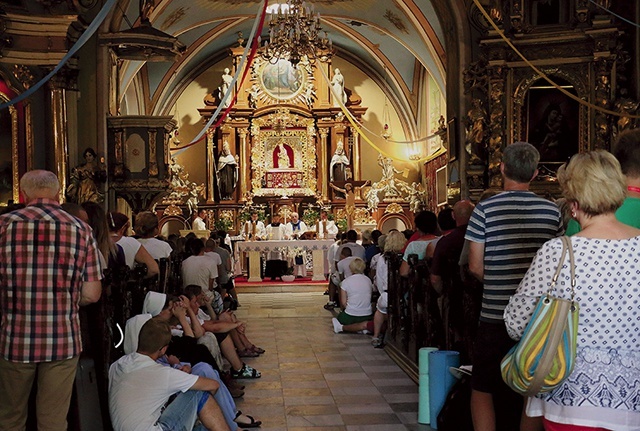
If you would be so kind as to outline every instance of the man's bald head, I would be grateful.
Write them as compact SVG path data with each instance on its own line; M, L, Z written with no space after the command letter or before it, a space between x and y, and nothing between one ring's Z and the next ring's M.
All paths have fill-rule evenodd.
M462 200L453 205L453 216L456 222L456 226L461 226L467 224L475 207L471 201L467 200Z
M25 199L28 202L41 198L45 198L49 199L58 200L58 196L60 189L60 184L56 175L52 172L44 170L33 170L25 173L20 181L20 188Z

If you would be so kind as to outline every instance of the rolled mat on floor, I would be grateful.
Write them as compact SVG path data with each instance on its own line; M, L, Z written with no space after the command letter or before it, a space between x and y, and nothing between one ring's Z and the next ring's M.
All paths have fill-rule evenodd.
M426 347L419 350L419 394L418 417L418 423L423 424L430 424L430 407L429 384L429 354L439 349L432 347Z
M437 417L443 406L449 391L457 379L449 371L449 367L459 367L460 363L460 359L459 352L451 351L435 351L429 353L429 389L430 423L431 428L437 429Z

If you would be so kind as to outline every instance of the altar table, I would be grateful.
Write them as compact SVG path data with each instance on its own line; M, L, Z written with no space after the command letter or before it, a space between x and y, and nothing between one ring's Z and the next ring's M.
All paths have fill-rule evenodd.
M243 252L247 252L249 259L248 282L258 282L262 281L260 274L260 257L262 253L273 252L283 252L285 256L290 256L289 250L298 248L304 251L311 251L312 255L313 273L312 280L317 281L321 281L325 279L324 272L324 254L335 241L333 240L282 240L278 241L268 240L262 241L239 241L235 243L237 257Z

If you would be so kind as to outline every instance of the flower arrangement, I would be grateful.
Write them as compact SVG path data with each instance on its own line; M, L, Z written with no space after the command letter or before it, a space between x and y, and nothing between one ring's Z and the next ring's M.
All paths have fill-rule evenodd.
M302 219L305 223L308 226L314 226L318 220L320 215L318 211L314 209L310 208L309 208L305 210L303 214Z
M216 218L214 222L214 226L215 230L220 231L218 230L223 230L227 232L233 227L233 220L231 220L227 218Z
M338 228L340 232L346 232L348 229L348 223L346 218L341 218L336 221L336 225Z

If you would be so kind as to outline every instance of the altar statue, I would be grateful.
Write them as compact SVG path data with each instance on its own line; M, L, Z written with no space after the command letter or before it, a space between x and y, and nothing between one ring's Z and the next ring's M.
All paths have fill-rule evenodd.
M104 195L99 190L97 184L106 181L106 171L104 166L98 161L96 152L91 148L87 148L83 154L85 162L71 170L70 183L66 191L67 196L69 200L78 204L89 202L101 203L104 199Z
M230 73L230 68L225 68L221 77L222 81L220 87L218 87L218 96L221 103L229 89L233 78ZM232 96L231 93L222 106L227 109L230 105Z
M332 79L331 83L334 99L333 107L339 107L340 105L339 101L346 105L348 99L347 95L345 91L344 77L337 67L334 71L334 75Z
M369 185L370 181L368 180L361 186L354 188L352 183L346 183L344 189L336 186L330 182L329 185L335 190L343 194L344 194L346 200L345 207L345 212L347 216L347 225L349 230L353 228L354 215L356 210L355 201L356 196L355 193L360 191L365 186Z
M289 156L287 152L287 150L282 142L281 141L278 145L278 155L277 153L278 167L280 169L286 169L292 167L292 164Z
M256 83L253 83L252 87L250 89L246 90L249 94L248 95L248 100L250 108L254 109L257 108L257 104L259 99L260 90L260 86Z
M383 157L382 154L379 154L378 159L378 163L382 170L382 178L380 183L384 185L385 197L387 198L400 196L400 192L397 188L394 175L398 174L403 172L398 170L393 166L392 159L389 157Z
M239 159L231 154L231 152L228 141L224 140L221 153L218 160L217 169L217 175L218 187L220 194L221 200L230 200L236 187L238 179L238 165Z
M410 209L412 212L417 213L425 208L426 192L420 183L413 182L407 190Z
M308 82L305 87L305 92L304 96L305 102L310 110L313 106L314 101L317 96L314 88L314 84L312 82Z
M343 140L338 141L336 149L332 157L330 164L330 181L343 181L347 180L346 171L347 167L351 164L349 160L345 153Z

